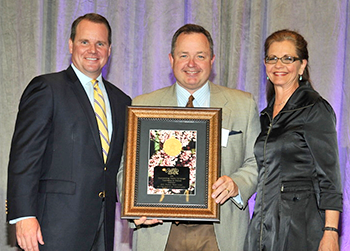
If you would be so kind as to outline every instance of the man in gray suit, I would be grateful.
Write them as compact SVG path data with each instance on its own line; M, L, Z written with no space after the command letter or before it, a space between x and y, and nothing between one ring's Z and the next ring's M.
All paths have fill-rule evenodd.
M247 207L248 200L255 191L257 182L257 167L253 152L253 146L259 132L260 131L257 108L251 94L214 84L208 80L210 75L215 56L213 52L213 43L210 33L200 26L192 24L187 24L179 29L173 36L171 52L168 56L177 82L169 87L136 97L133 101L133 105L162 106L186 106L190 96L194 97L193 103L194 107L221 107L223 114L222 129L223 135L221 169L221 177L214 183L212 197L221 206L220 223L192 222L167 222L155 219L148 219L144 217L134 221L133 250L142 250L242 250L249 220L249 213ZM122 183L122 169L118 174L118 180Z

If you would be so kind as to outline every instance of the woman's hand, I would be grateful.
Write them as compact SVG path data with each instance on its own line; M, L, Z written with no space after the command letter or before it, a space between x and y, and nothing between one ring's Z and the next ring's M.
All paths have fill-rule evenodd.
M333 231L324 231L324 233L323 237L320 242L319 249L317 250L322 251L339 251L338 234L337 232Z

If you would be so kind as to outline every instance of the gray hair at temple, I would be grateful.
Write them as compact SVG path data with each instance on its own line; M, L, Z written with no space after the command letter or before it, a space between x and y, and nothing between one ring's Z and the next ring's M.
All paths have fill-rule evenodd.
M108 21L106 18L96 13L90 13L86 14L77 18L72 24L71 29L70 39L73 41L74 41L76 33L76 29L78 25L82 20L87 20L96 23L101 23L105 25L108 31L108 42L110 46L111 44L112 31Z
M213 46L213 42L212 38L210 34L206 29L199 25L193 24L186 24L178 29L174 34L172 39L171 48L171 54L174 58L174 52L178 36L182 33L186 34L197 33L201 33L205 35L208 41L210 46L211 58L213 58L214 54Z

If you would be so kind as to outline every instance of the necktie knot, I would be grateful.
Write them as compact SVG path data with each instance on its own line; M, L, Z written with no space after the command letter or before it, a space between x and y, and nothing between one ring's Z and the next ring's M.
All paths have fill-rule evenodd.
M191 94L188 99L188 101L186 105L186 107L194 107L193 102L194 98L195 99Z
M97 84L98 86L98 80L94 79L92 80L91 81L91 82L94 88L96 87Z

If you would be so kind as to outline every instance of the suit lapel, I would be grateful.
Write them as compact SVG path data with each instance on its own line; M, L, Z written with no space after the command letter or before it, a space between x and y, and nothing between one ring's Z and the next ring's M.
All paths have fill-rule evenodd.
M222 108L222 127L228 129L231 122L231 120L230 122L232 110L228 105L228 100L224 92L220 90L218 86L217 86L211 82L209 82L210 90L210 107L213 107Z
M231 120L231 116L232 110L229 106L229 102L223 91L216 85L209 81L210 91L210 107L222 108L222 127L224 128L228 128L231 123L230 118ZM158 102L159 103L154 105L164 106L177 107L176 85L174 84L169 87L164 89L164 93L161 93L162 97L159 97Z
M112 143L118 140L117 137L119 135L119 131L121 127L120 123L124 123L125 122L123 118L124 115L125 117L125 113L126 111L122 109L126 106L119 104L118 97L113 97L115 94L112 88L111 87L112 84L107 81L104 78L103 80L109 100L111 112L111 116L113 129L110 141L110 146L109 153L107 158L107 162L108 162L116 144Z
M229 126L232 122L230 121L231 119L232 108L228 105L229 101L226 96L224 92L216 85L209 81L210 91L210 107L218 108L222 108L222 127L227 129L231 126ZM162 93L162 97L159 97L159 102L155 105L164 106L177 107L176 85L174 84L169 87L170 88L165 88L164 92Z
M163 106L176 107L178 106L177 102L176 89L176 84L172 84L168 89L167 87L162 95L162 97L159 97L159 106Z
M71 66L69 66L66 72L71 81L69 84L70 84L71 88L75 94L83 110L86 115L91 132L93 136L94 141L98 151L101 156L101 159L103 159L101 148L101 145L99 136L99 132L97 123L93 108L92 107L87 95L83 87Z

